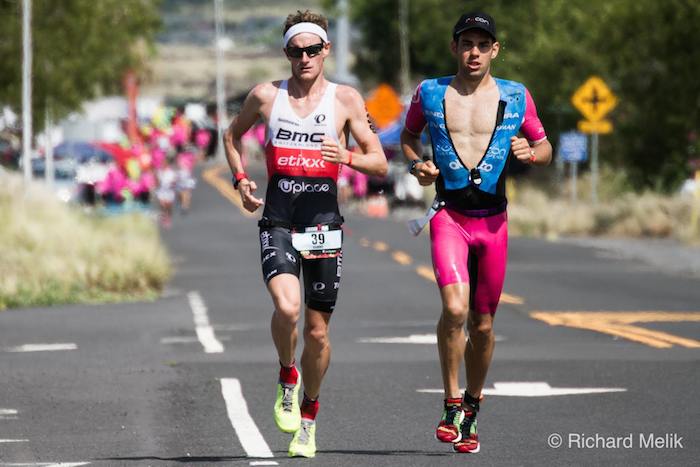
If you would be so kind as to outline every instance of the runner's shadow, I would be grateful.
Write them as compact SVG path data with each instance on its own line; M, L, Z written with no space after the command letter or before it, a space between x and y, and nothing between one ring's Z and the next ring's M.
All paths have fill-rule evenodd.
M449 452L436 452L416 450L318 450L317 454L323 453L328 454L358 455L377 456L414 456L418 455L434 457L441 457L448 456L453 457L453 453Z
M117 457L97 458L92 460L99 461L109 461L134 462L147 460L187 464L202 463L208 462L213 463L237 461L252 461L260 458L256 458L245 456L190 456L170 457L148 456L130 456L126 457ZM416 450L319 450L316 454L334 454L347 455L370 456L416 456L443 457L448 456L453 457L453 454L448 452L435 452ZM287 458L287 451L274 451L276 458Z
M204 462L212 463L237 461L244 460L252 460L257 459L246 456L191 456L169 457L147 456L132 456L128 457L117 457L97 458L92 460L99 461L119 461L123 462L134 461L134 462L146 460L189 464Z

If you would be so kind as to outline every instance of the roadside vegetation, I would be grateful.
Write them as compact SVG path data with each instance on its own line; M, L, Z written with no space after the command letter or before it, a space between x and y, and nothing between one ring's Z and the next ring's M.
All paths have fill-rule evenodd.
M691 196L668 195L648 190L638 192L633 190L625 174L607 169L602 171L599 183L599 202L594 206L590 201L590 174L585 174L577 183L577 201L573 203L570 181L566 180L558 184L533 180L520 180L509 186L509 231L516 235L539 236L553 238L562 235L576 236L580 235L593 236L671 238L687 243L700 244L700 225L693 226L693 210L700 207L692 205L700 202Z
M157 297L171 274L171 266L167 252L162 244L155 223L141 214L106 218L86 213L63 204L37 183L25 190L21 177L14 175L0 175L0 243L2 247L0 258L0 308L53 305L63 303L101 302L152 299Z

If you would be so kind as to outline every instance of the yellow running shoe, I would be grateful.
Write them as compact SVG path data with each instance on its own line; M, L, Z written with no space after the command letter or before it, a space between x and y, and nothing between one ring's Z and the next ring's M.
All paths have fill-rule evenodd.
M294 385L283 383L277 383L277 394L274 406L274 419L277 426L282 432L293 433L299 430L301 422L301 417L298 399L299 387L299 382Z
M315 433L316 426L314 420L303 419L301 422L300 427L294 435L289 447L289 457L302 457L311 458L315 457L316 452Z

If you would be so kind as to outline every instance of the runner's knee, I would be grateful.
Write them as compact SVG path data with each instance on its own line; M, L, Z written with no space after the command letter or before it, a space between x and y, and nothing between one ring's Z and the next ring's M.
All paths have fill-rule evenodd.
M492 320L489 315L485 315L489 317L480 316L476 317L474 313L472 313L469 318L468 323L468 330L470 338L474 340L481 340L489 338L491 336L493 331L492 326Z
M300 314L300 303L298 300L290 299L280 299L276 301L275 312L279 318L292 324L295 324L299 320Z
M323 324L315 324L317 325L307 323L304 328L304 334L305 342L316 345L322 348L328 346L328 338L327 325Z
M449 297L443 303L443 309L442 314L443 320L447 323L462 326L467 319L468 309L468 301L463 299L462 297Z

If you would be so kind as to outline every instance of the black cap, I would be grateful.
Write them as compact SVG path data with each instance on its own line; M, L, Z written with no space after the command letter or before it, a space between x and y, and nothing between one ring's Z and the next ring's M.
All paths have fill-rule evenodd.
M477 11L473 11L462 15L453 28L453 39L457 40L460 34L465 31L475 29L479 29L484 31L491 35L494 41L496 40L496 31L494 19L489 15L485 13Z

